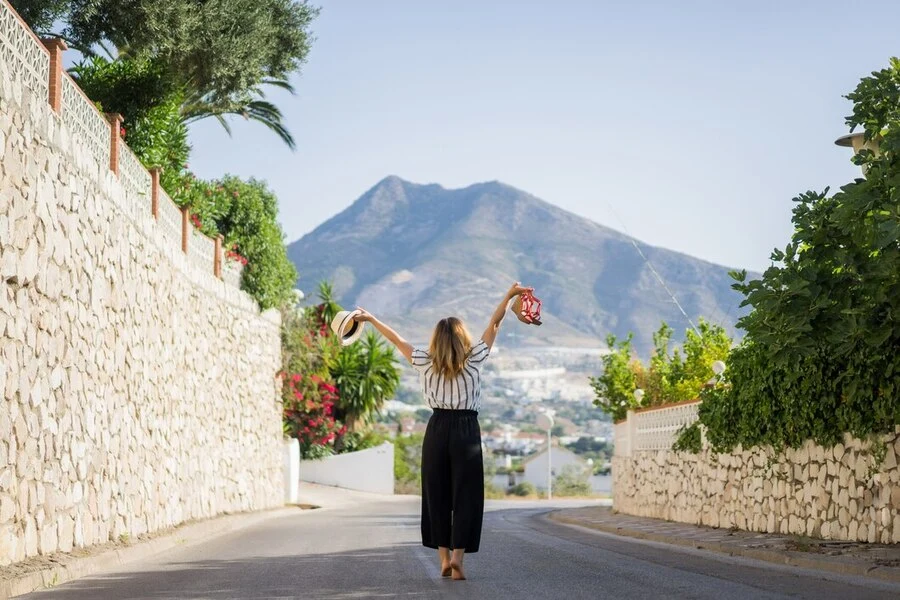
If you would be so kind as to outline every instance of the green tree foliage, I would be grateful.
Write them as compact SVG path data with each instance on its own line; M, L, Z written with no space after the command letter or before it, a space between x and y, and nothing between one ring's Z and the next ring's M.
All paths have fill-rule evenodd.
M263 182L253 179L244 181L230 175L214 181L203 181L184 169L190 148L187 142L187 130L178 113L182 95L179 86L171 81L157 62L143 59L123 59L111 62L101 57L93 57L72 69L80 85L90 97L101 104L103 110L127 115L125 138L129 146L147 167L162 166L161 185L179 206L188 207L196 216L202 232L210 236L223 235L227 249L245 257L249 263L244 268L242 288L255 298L263 309L278 307L287 302L297 279L296 269L287 256L282 229L278 221L277 199Z
M670 349L673 330L664 322L654 336L654 351L647 368L634 357L630 334L625 340L619 341L612 334L606 339L611 353L602 356L603 372L600 376L590 378L595 394L594 404L617 421L625 418L628 410L689 400L698 398L703 387L714 376L711 367L713 362L727 358L732 341L721 326L711 324L701 318L696 331L690 329L685 332L685 340L681 348ZM645 392L641 402L634 398L634 391L639 388Z
M394 458L395 492L399 494L421 494L421 467L423 434L414 434L409 436L397 436L394 440Z
M707 392L699 415L714 449L727 449L737 444L750 445L797 446L809 438L826 445L838 441L845 431L859 437L889 431L900 421L900 244L900 60L892 59L889 67L862 79L856 90L847 97L855 103L847 125L864 129L866 139L879 144L879 153L864 149L853 160L867 169L866 177L844 185L838 193L807 192L796 197L793 213L794 235L785 249L772 252L772 265L759 280L745 281L744 273L736 273L736 286L753 310L738 323L748 333L729 359L728 384Z
M187 130L180 113L183 97L181 87L173 81L158 63L147 59L124 59L111 61L95 55L72 68L72 74L88 97L98 103L103 111L124 115L125 141L146 167L162 167L161 186L168 191L175 189L190 152Z
M624 340L620 341L611 333L607 338L607 342L610 352L602 357L603 372L599 377L590 377L590 382L595 394L594 404L617 421L625 419L628 410L640 407L633 395L636 388L636 374L632 364L634 354L632 344L633 335L629 334Z
M341 348L330 360L328 368L340 392L339 415L349 426L352 431L367 423L374 414L380 410L386 400L392 397L399 383L399 373L394 352L378 335L370 331L358 342Z
M711 368L713 362L726 359L733 342L723 328L700 319L696 329L687 329L682 347L669 351L673 329L664 323L654 335L654 350L648 370L638 366L636 378L636 385L645 391L643 406L651 406L697 399L705 383L710 380L713 374Z
M591 474L590 470L576 465L566 465L558 476L553 480L553 494L557 496L589 496L593 493L589 478Z
M242 288L255 298L262 309L277 308L290 301L297 276L296 269L287 256L283 232L277 219L278 213L277 199L264 182L252 178L247 181L231 176L212 181L201 181L188 172L179 181L171 196L181 206L187 206L198 217L201 231L209 235L223 234L226 248L237 252L248 260L243 272Z
M12 4L35 31L42 35L57 35L89 57L102 47L111 58L150 59L184 87L185 117L191 120L215 116L224 124L223 115L236 114L265 123L292 146L294 141L281 122L281 113L263 98L263 88L273 86L289 89L288 79L306 60L312 39L310 27L319 10L306 2L289 0L92 0L15 0Z
M528 482L522 482L517 484L510 490L510 494L513 495L523 497L527 496L536 495L537 491L534 485Z

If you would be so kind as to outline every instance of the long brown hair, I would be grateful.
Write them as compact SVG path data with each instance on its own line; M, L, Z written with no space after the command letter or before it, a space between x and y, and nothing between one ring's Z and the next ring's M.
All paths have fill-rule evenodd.
M462 321L455 317L448 317L439 321L435 328L431 339L429 351L434 369L441 376L445 378L453 378L462 372L465 362L472 347L471 336Z

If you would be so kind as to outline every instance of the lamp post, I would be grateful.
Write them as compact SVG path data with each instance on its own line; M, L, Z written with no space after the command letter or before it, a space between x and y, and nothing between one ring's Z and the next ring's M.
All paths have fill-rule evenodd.
M879 152L879 144L877 140L872 139L865 141L865 132L856 132L842 136L835 140L835 144L842 147L849 147L853 149L854 155L865 149L870 150L877 156ZM867 165L862 165L861 170L865 177L867 170Z
M547 454L548 467L547 476L547 498L548 500L552 499L552 431L554 421L550 410L541 413L537 418L537 426L547 429L547 441L548 439Z
M635 399L638 406L640 406L642 399L644 395L644 391L640 388L637 388L633 393L633 395Z

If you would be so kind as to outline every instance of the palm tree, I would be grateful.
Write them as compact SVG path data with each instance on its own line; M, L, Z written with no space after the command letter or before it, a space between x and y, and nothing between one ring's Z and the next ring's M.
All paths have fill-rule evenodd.
M399 384L399 373L393 349L372 332L368 332L361 342L344 347L332 358L328 368L339 391L339 396L337 416L347 424L349 430L356 431L381 409L385 401L394 395Z
M292 151L296 145L294 138L283 123L283 114L279 108L265 99L264 86L276 87L287 91L294 95L295 91L289 81L270 77L239 98L224 97L196 94L188 98L182 107L182 117L185 123L189 123L212 117L217 119L230 136L232 128L225 117L235 115L261 123L277 134Z
M335 301L333 287L328 281L321 281L318 287L318 296L320 300L320 304L315 308L320 311L320 317L323 323L327 325L331 323L337 313L344 309Z

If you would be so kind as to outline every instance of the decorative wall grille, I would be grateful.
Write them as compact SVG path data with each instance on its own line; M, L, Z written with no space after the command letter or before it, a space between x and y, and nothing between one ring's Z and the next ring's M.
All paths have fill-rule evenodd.
M651 450L670 450L677 437L678 433L682 428L695 422L698 417L699 401L687 404L682 404L643 411L634 414L635 423L634 430L635 434L631 444L632 451Z
M159 194L158 217L158 224L161 228L165 239L173 246L181 250L182 238L182 212L161 188Z
M222 276L224 281L230 285L240 288L241 283L242 273L244 266L234 261L228 260L223 258Z
M90 153L102 168L108 168L110 160L110 124L83 94L71 78L65 72L62 77L62 119L72 137L75 141L86 145Z
M215 243L213 239L208 237L197 230L192 228L191 236L189 240L188 254L189 260L194 266L203 271L212 275L214 274Z
M152 179L150 174L137 157L124 142L119 141L119 180L125 190L127 209L133 218L140 219L150 214L151 206Z
M16 77L22 80L27 88L44 99L48 98L49 90L50 57L43 45L21 21L4 1L0 0L0 61L4 62Z

